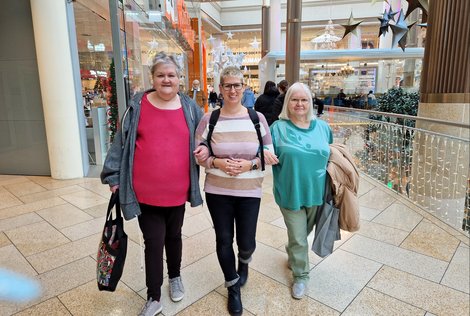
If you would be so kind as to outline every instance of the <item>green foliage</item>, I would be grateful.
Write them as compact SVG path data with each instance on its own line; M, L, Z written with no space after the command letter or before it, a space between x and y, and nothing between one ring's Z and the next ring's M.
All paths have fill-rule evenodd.
M385 93L377 98L378 102L377 110L382 112L386 112L400 114L404 114L408 115L417 116L419 98L419 94L416 92L407 92L401 88L394 87L390 89Z
M98 76L93 89L96 93L97 92L101 90L104 90L103 80L102 78Z
M118 128L119 120L118 108L117 95L115 75L115 68L114 59L113 59L110 66L109 71L110 75L108 79L108 96L107 103L109 107L108 112L108 127L110 131L110 142L113 142L116 133Z
M398 88L395 87L390 89L385 93L377 98L378 104L376 110L382 112L408 115L413 116L417 116L419 99L419 94L416 92L407 92L400 87ZM400 118L384 117L380 115L369 115L371 119L396 123L401 125L405 125L411 127L415 127L415 121L410 119L405 120Z

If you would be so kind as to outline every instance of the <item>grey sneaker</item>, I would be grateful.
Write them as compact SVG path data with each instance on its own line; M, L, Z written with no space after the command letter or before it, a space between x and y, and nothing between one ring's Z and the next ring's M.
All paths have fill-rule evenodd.
M162 303L158 301L156 301L151 298L146 302L139 315L140 316L153 316L159 314L162 310Z
M299 282L295 282L292 287L292 297L296 299L302 299L305 294L306 287L304 283Z
M184 296L184 288L181 277L179 277L181 276L170 279L169 278L170 293L170 297L172 301L177 302L182 300Z

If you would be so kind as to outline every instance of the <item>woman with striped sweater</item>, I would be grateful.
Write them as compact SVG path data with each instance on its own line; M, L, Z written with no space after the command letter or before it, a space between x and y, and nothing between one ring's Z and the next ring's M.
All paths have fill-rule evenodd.
M231 315L241 315L243 309L240 294L240 287L246 283L248 275L248 264L251 260L256 246L255 235L262 191L263 172L259 169L261 165L260 152L260 145L255 128L247 109L241 103L244 87L242 72L236 67L226 67L221 74L219 87L224 99L224 107L220 109L220 115L210 138L210 144L213 154L206 159L196 154L200 164L205 167L206 175L204 191L206 195L206 201L213 222L216 235L216 244L218 260L224 274L225 285L228 289L228 310ZM265 164L272 165L278 162L277 158L274 153L269 128L265 118L261 113L257 113L259 118L265 160ZM207 143L209 128L210 112L202 118L196 132L196 137L198 141ZM232 246L234 235L234 223L236 227L236 240L238 248L238 270L236 269L235 254Z

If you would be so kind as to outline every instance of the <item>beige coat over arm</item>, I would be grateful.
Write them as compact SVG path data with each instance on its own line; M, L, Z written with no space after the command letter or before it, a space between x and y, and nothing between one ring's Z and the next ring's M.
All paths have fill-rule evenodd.
M327 170L332 180L332 188L336 207L340 208L339 221L339 227L343 230L351 232L357 231L360 227L359 216L359 204L357 194L359 186L359 173L356 167L352 156L347 149L345 145L341 144L333 144L329 146L331 150Z

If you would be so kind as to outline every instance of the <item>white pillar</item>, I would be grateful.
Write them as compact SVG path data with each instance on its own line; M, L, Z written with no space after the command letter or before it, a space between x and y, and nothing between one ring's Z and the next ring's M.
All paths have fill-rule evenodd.
M279 51L284 50L281 41L281 0L270 0L270 26L269 24L270 31L270 40L269 45L270 51Z
M223 68L219 68L217 73L214 73L214 87L218 94L221 92L219 88L220 82L220 74ZM220 37L218 37L211 43L213 43L211 49L216 49L222 45L225 45ZM214 61L214 57L213 55L213 59Z
M381 36L379 42L379 48L383 49L384 48L392 48L392 42L393 34L391 30L391 28L389 28L389 30L386 34ZM389 0L389 3L390 3L392 8L393 12L398 12L394 17L395 20L399 20L398 19L400 13L400 9L402 8L401 0ZM389 4L388 5L384 0L383 5L383 13L385 10L389 10L390 6Z
M393 86L394 77L392 80L392 76L394 76L390 63L383 60L379 60L377 75L376 93L384 93ZM392 42L393 34L390 28L386 35L381 35L379 42L379 49L392 49ZM393 12L399 11L394 17L395 20L397 20L399 16L399 12L402 7L401 0L390 0L391 5ZM385 2L383 4L383 10L389 10L390 5Z
M356 29L356 35L352 33L350 33L348 44L349 49L361 49L362 47L361 37L362 38L361 28L359 25Z
M79 61L73 58L71 47L77 43L71 43L67 17L67 0L31 0L31 5L36 51L40 83L51 172L51 176L56 179L70 179L84 176L88 168L88 162L84 162L80 133L80 129L84 127L84 122L82 105L77 102L76 87L80 80L79 74L73 73Z
M285 29L284 31L281 31L280 36L280 42L282 45L280 49L280 50L285 52L286 42L286 38L287 38Z
M272 57L264 56L260 61L258 65L259 67L259 90L260 94L264 91L264 87L267 81L272 81L276 83L281 80L276 80L276 61L274 57Z

